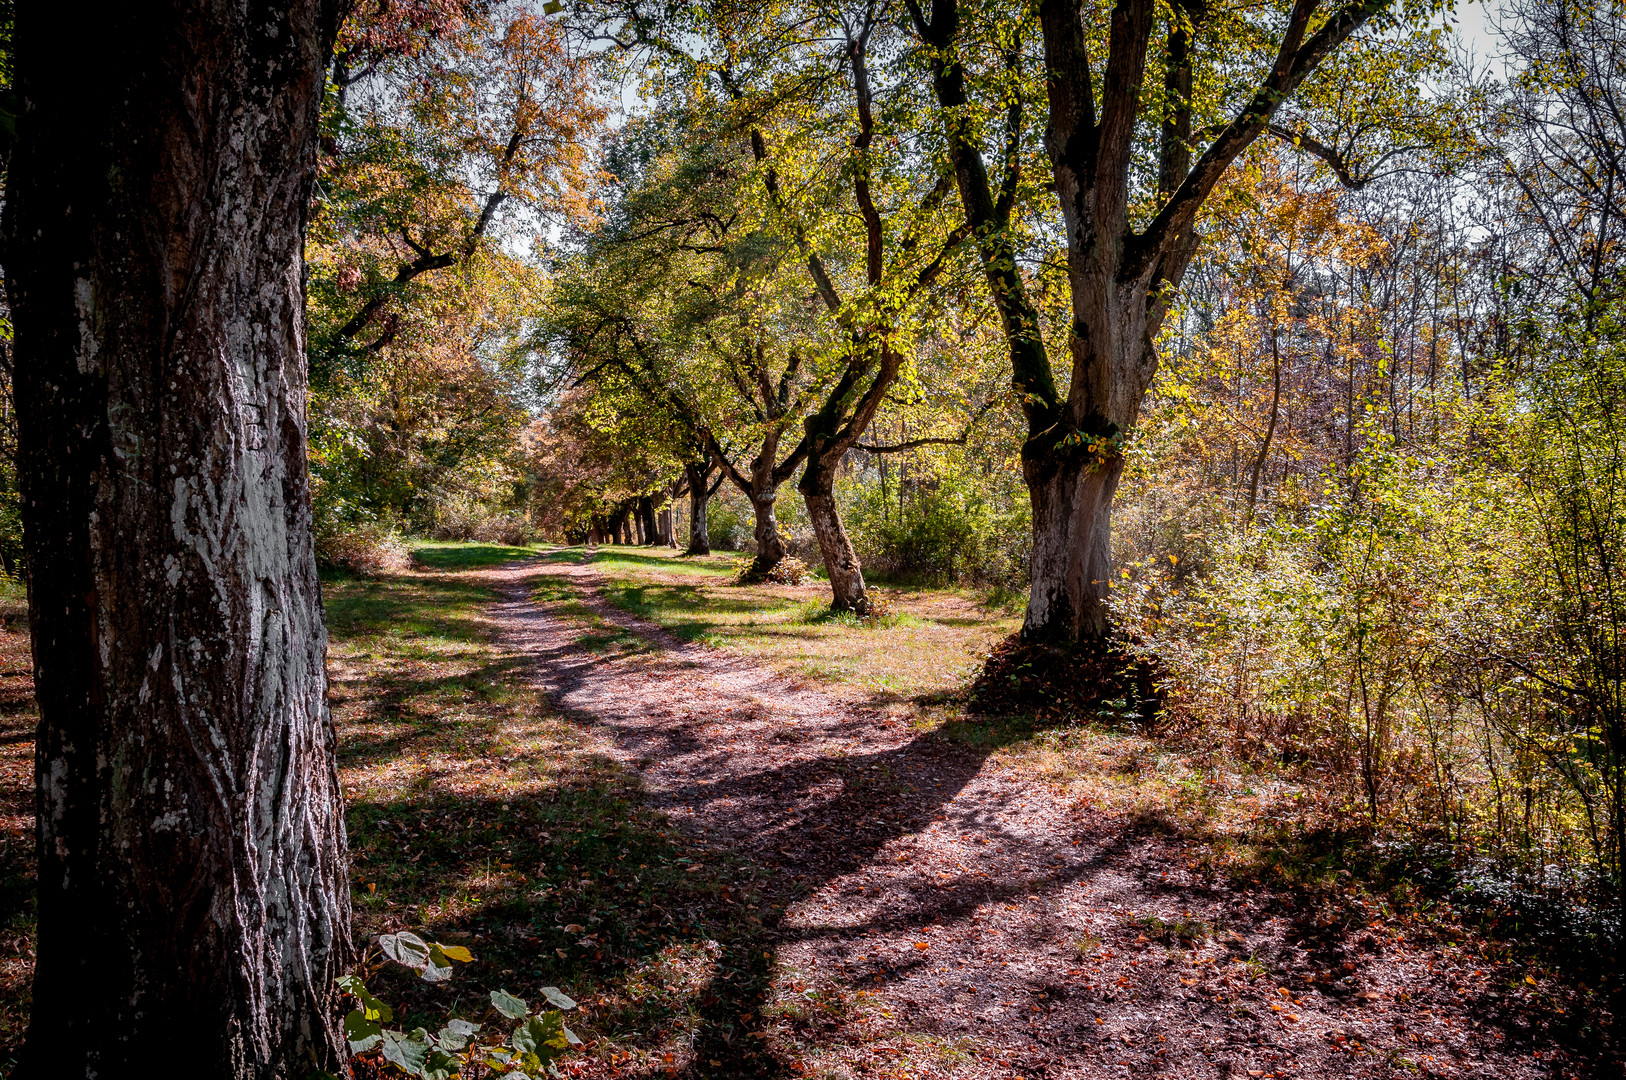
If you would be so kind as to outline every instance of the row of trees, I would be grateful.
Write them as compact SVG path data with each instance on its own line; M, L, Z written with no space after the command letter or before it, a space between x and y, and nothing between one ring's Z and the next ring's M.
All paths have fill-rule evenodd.
M1424 10L1389 14L1384 3L1224 13L1125 2L1105 8L870 4L749 7L705 4L655 17L635 5L583 12L637 64L646 98L664 103L617 138L608 216L562 273L553 326L572 373L678 434L672 455L686 464L710 461L750 500L757 516L757 573L783 555L773 511L780 486L797 478L837 608L867 611L863 574L833 493L837 471L861 442L890 395L964 359L967 344L944 331L970 325L976 348L1000 357L1028 430L1020 452L1033 520L1026 638L1067 644L1108 634L1109 519L1126 443L1157 365L1153 344L1198 245L1197 217L1234 159L1267 133L1318 153L1346 177L1377 167L1419 129L1416 81L1433 56ZM1347 42L1349 59L1312 79ZM994 401L961 403L973 415Z

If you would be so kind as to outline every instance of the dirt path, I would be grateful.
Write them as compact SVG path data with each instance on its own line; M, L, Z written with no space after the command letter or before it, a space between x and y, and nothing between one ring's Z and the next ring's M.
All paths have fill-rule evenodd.
M1058 1077L1581 1076L1599 1067L1567 1058L1553 1018L1462 949L1414 944L1362 910L1310 910L1291 895L1237 892L1221 880L1195 877L1175 841L1062 805L1048 790L985 755L782 679L739 657L680 642L596 600L592 565L530 563L489 572L506 599L492 611L510 646L534 657L536 681L563 710L607 734L621 760L641 771L652 800L708 849L731 852L776 869L785 914L769 926L777 962L813 985L863 990L867 1007L863 1074ZM598 616L638 634L647 647L604 654L577 644L584 628L531 602L530 591L540 572L569 580ZM832 1046L857 1041L838 1027L818 1037ZM884 1069L889 1037L907 1068Z

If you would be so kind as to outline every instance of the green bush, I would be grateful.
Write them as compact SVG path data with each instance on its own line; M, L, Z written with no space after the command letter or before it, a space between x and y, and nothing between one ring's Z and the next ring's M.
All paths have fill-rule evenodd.
M714 497L707 504L706 518L709 542L714 551L741 551L754 535L754 519L747 506L742 512L739 500Z
M867 569L884 577L931 584L968 583L1019 588L1025 586L1031 533L1030 511L1023 491L1014 499L995 486L979 483L977 477L951 474L920 484L899 504L878 482L859 486L846 513L855 544Z

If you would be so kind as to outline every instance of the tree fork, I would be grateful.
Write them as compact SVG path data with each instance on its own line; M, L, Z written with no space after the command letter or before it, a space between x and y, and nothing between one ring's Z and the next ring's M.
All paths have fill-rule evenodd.
M343 6L338 0L207 1L107 9L91 19L64 5L21 5L16 24L17 79L23 106L7 191L5 264L16 331L20 479L37 697L36 784L40 906L32 1016L16 1077L82 1076L304 1077L341 1061L335 980L351 957L344 827L324 673L326 639L311 535L302 258L325 73Z

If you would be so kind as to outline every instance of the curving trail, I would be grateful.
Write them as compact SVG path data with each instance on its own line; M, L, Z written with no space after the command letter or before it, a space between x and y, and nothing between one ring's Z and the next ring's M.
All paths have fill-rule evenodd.
M1590 1075L1597 1064L1566 1060L1535 1006L1506 997L1506 975L1473 969L1460 953L1397 940L1366 913L1314 910L1290 894L1251 891L1191 872L1176 840L1062 803L1045 787L987 755L783 679L738 656L682 642L599 601L592 565L524 563L484 572L506 598L490 611L509 647L532 658L535 681L563 711L601 731L615 756L641 773L650 798L710 851L726 851L775 869L784 916L767 924L776 960L812 984L867 991L864 1063L852 1075L1080 1077L1386 1077L1390 1076L1539 1077ZM637 648L605 654L580 645L583 625L531 597L543 575L567 581L596 617L636 634ZM876 1072L889 1042L940 1045L929 1071ZM1194 942L1162 937L1153 918L1206 923ZM855 1045L859 1034L836 1028L816 1036L821 1046Z

